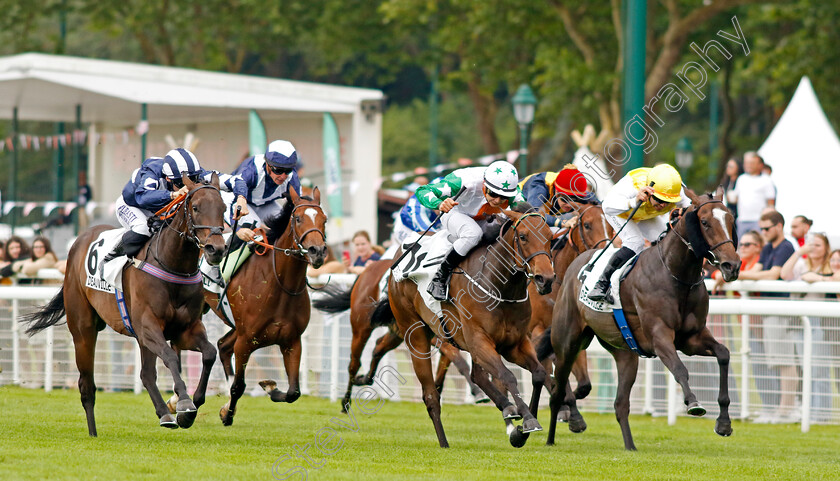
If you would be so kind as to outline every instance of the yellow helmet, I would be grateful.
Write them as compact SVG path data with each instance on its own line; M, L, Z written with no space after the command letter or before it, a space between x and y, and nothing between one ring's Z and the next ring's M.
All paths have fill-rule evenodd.
M649 185L653 181L654 196L665 202L674 203L681 200L680 192L681 190L681 177L677 170L672 166L668 164L659 164L649 170L645 185Z

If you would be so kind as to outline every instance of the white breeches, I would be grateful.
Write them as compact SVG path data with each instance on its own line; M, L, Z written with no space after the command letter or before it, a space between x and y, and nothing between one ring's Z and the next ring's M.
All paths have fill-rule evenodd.
M147 220L155 213L133 206L127 205L121 195L116 202L116 210L117 218L121 225L125 228L140 234L147 236L151 236Z
M449 238L453 243L454 250L460 255L464 256L474 247L478 244L482 236L482 230L476 221L469 216L455 211L450 211L442 216L441 222L443 227L449 234Z
M607 220L616 232L626 223L628 223L619 234L619 237L622 241L622 246L627 247L638 254L644 249L644 240L654 241L664 232L667 226L667 215L660 216L638 222L631 221L615 216L606 215Z

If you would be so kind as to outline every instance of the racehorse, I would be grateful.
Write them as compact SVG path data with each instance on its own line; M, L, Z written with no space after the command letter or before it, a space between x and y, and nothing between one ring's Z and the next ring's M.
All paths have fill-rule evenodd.
M554 267L555 279L552 292L560 292L562 280L569 265L576 257L587 250L597 248L610 240L613 234L612 228L607 222L600 205L571 203L579 221L564 235L564 240L558 243L563 237L552 242L551 256ZM529 291L531 310L531 319L529 327L532 342L536 343L551 324L551 316L556 296L538 294L536 284L529 284ZM587 367L586 350L581 350L571 370L577 381L575 392L576 399L584 399L592 389ZM441 385L449 362L448 358L441 358L436 376L436 384ZM546 372L551 372L551 361L547 359L542 362ZM544 214L549 214L547 202L539 211ZM568 408L561 412L561 419L568 419Z
M264 250L255 249L267 255L251 255L228 283L227 295L236 326L218 340L220 358L227 378L234 377L230 389L230 400L220 409L220 418L225 426L232 425L237 402L245 390L245 368L252 353L263 346L278 345L281 349L289 384L288 392L280 392L272 380L259 383L264 387L269 386L271 401L292 403L300 397L299 370L302 350L301 336L308 325L310 317L310 304L305 271L310 262L316 269L324 263L327 253L325 227L327 218L320 205L320 191L316 186L311 197L299 197L293 188L289 190L290 198L279 215L265 221L269 229ZM205 300L221 319L226 319L219 309L219 295L205 290ZM236 368L232 369L231 356L235 354Z
M527 331L530 314L527 286L532 278L542 295L550 292L554 277L549 255L551 233L542 216L535 212L503 211L505 218L496 240L474 248L450 280L450 299L441 303L445 319L440 319L426 306L414 282L398 281L392 275L389 281L387 298L378 303L371 323L378 323L380 319L393 317L412 353L411 358L416 375L422 386L423 398L432 421L441 447L448 447L440 416L440 396L433 378L430 357L432 335L472 354L472 379L491 399L502 413L508 427L512 446L523 446L528 433L541 429L535 415L542 384L552 387L553 383L539 362ZM531 371L533 386L532 404L535 408L530 411L518 392L515 376L504 366L500 354L506 359ZM505 393L496 388L487 375L502 381ZM509 421L522 418L524 423L515 429ZM515 405L508 400L507 391L513 396Z
M327 286L322 293L322 297L313 301L312 306L326 313L339 313L349 309L352 332L350 359L348 367L349 379L347 389L341 404L342 412L346 412L351 403L352 386L363 386L372 384L379 365L384 355L401 345L403 340L392 319L387 319L388 332L377 339L368 372L364 375L357 375L360 368L362 353L374 329L381 326L371 324L373 311L380 296L379 280L391 267L394 259L383 259L372 263L361 273L350 289ZM451 358L459 370L465 377L473 395L478 399L482 394L481 390L471 381L469 366L460 355L457 348L447 343L440 343L441 357L438 364L448 366ZM436 379L437 391L442 392L444 376L439 374Z
M725 280L730 281L738 277L740 260L736 252L733 217L722 201L723 191L699 196L686 189L692 204L655 245L641 253L635 266L620 285L620 298L629 327L642 354L658 355L682 388L688 415L701 416L707 411L698 403L688 384L688 372L676 353L677 349L688 355L716 356L720 370L720 384L718 400L720 413L714 431L722 436L730 436L732 431L729 413L728 377L729 351L713 337L706 325L709 302L708 293L703 283L702 265L705 258L719 266ZM568 428L574 432L582 432L586 425L576 406L575 397L571 391L568 378L572 363L579 351L586 348L594 336L613 356L617 364L618 384L614 407L626 450L636 450L628 424L630 392L637 373L639 354L629 349L611 314L594 311L578 301L581 284L577 274L597 251L589 251L574 260L567 271L561 296L554 309L550 335L544 336L537 348L542 360L553 350L556 356L556 391L552 393L550 404L552 416L546 444L554 444L556 416L562 404L568 405L571 411Z
M108 326L123 335L134 335L141 349L141 379L153 403L162 428L188 428L193 424L199 407L204 403L206 389L211 369L216 357L216 349L208 340L201 319L203 303L201 276L198 270L199 256L201 249L210 263L219 264L226 248L222 235L225 205L219 192L219 177L213 173L210 183L193 183L186 175L182 177L189 191L174 213L151 238L137 256L138 268L124 268L122 282L129 322L124 321L114 295L86 287L86 254L90 245L108 226L95 226L82 233L70 249L64 283L57 295L39 311L24 318L22 322L29 323L27 333L31 335L57 323L66 313L68 326L74 341L76 361L80 374L78 385L90 436L97 436L94 415L96 389L93 376L95 345L98 332ZM201 376L191 401L179 372L180 363L168 340L177 348L201 351L203 366ZM173 417L162 398L156 384L156 360L159 356L172 374L177 401L177 416Z

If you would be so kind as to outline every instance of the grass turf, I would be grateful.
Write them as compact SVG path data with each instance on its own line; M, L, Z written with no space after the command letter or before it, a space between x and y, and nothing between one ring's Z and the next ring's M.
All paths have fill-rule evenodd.
M275 404L265 397L243 397L233 427L222 427L217 414L225 399L213 396L202 406L194 426L188 430L161 429L147 394L97 393L96 415L99 438L89 438L77 391L44 391L0 386L0 480L59 479L110 480L135 479L267 480L280 479L301 479L304 468L309 480L372 480L433 479L437 480L550 479L728 480L737 479L838 479L840 475L840 426L813 426L810 433L802 434L798 425L759 425L735 422L733 437L722 438L713 433L714 420L679 418L676 426L668 426L665 418L630 416L638 452L625 452L615 416L584 413L590 428L583 434L570 434L565 424L558 424L557 446L545 446L546 432L533 433L524 449L510 447L499 412L493 407L443 405L443 423L451 448L441 450L423 404L386 402L374 415L355 411L356 432L331 423L334 417L352 425L346 416L340 415L338 404L305 396L293 404ZM323 447L334 454L325 457L315 445L317 435L328 436L327 426L334 428L338 437L320 439ZM294 453L306 448L315 469ZM539 418L546 430L548 411L542 410Z

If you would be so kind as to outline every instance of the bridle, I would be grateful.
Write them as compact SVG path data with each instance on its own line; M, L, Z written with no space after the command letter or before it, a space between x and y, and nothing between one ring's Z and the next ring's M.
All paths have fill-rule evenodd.
M309 207L316 208L320 213L326 217L320 205L312 203L300 204L294 206L290 215L289 226L292 232L293 248L281 248L277 246L282 236L278 236L273 245L270 246L272 250L272 263L274 278L278 286L282 291L291 296L298 296L305 292L307 287L314 288L309 284L308 277L304 276L305 280L305 285L300 291L291 291L283 286L277 268L277 252L280 252L290 257L303 262L309 263L307 256L307 250L303 247L302 242L308 234L315 232L320 233L326 245L326 234L321 229L314 227L307 230L298 236L293 224L296 210L303 207ZM259 253L255 247L255 251L260 255L265 254L268 244L261 244L263 251ZM325 286L316 290L324 289L326 285Z
M528 256L526 256L523 250L516 230L518 226L525 218L535 216L540 218L545 224L545 217L541 214L537 212L530 212L524 214L514 222L512 230L513 231L515 252L514 261L515 269L520 272L524 272L529 281L534 277L531 271L530 262L532 259L540 255L544 255L548 257L550 263L552 260L550 254L546 251L542 250L535 252ZM517 259L517 255L522 258L522 265L516 264Z
M203 184L189 191L180 203L174 202L160 215L160 219L164 220L163 226L174 231L180 238L185 239L191 242L200 249L204 249L206 242L202 243L195 232L199 229L208 229L209 233L204 241L215 235L222 236L223 226L215 226L196 224L193 218L191 208L192 196L201 189L209 188L219 192L219 188L210 184ZM164 270L177 275L188 276L192 276L198 273L198 268L195 272L186 274L179 272L166 265L158 255L160 249L161 235L158 234L154 243L155 249L151 252L153 257L160 265ZM167 220L172 218L182 207L184 211L184 217L186 224L186 229L182 230L175 229Z
M605 237L597 241L594 245L590 246L586 240L586 237L581 227L584 214L589 210L597 206L593 205L590 205L578 214L578 222L568 231L569 241L577 254L584 252L591 249L597 249L601 243L609 242L610 238L609 237ZM574 242L574 233L577 228L584 248L582 251Z
M712 265L720 266L720 261L714 251L726 244L730 243L735 247L737 247L732 239L726 239L708 248L706 253L698 253L692 246L690 242L677 231L676 227L683 218L684 214L675 221L669 223L672 232L682 241L689 251L699 258L706 258L710 261ZM692 283L686 282L680 279L673 274L665 261L664 254L662 250L662 242L658 242L657 246L660 259L671 276L681 284L693 287L703 282L704 278L701 271L699 280ZM708 204L717 203L724 204L719 200L709 200L694 208L692 212L698 212L704 206Z

